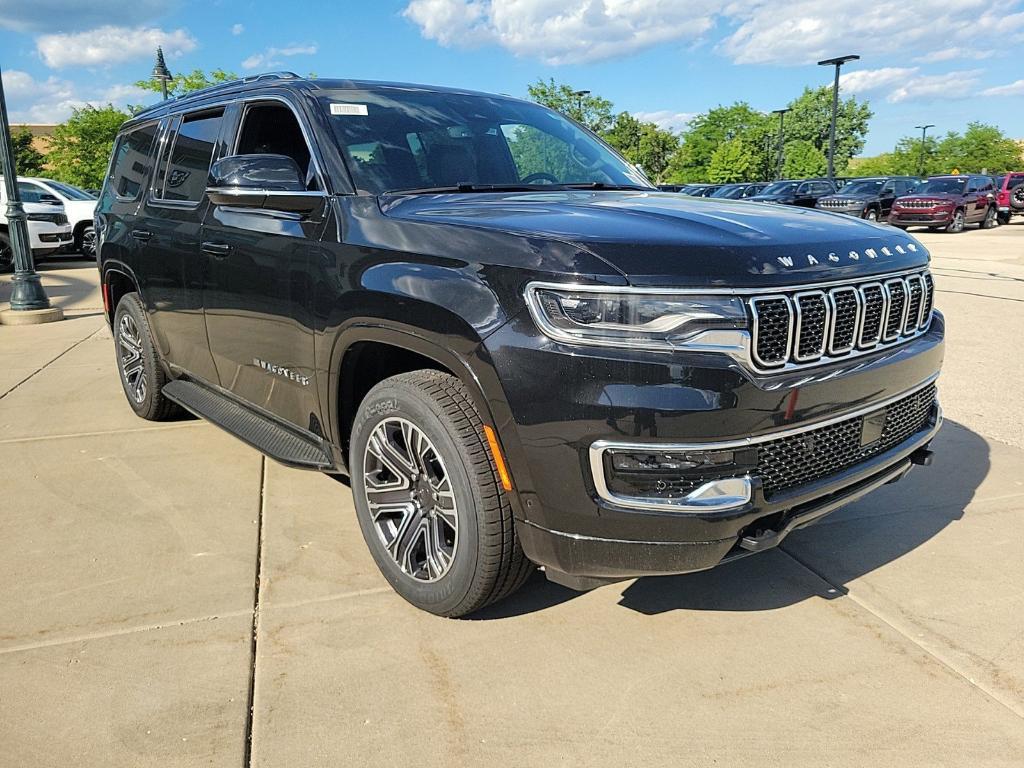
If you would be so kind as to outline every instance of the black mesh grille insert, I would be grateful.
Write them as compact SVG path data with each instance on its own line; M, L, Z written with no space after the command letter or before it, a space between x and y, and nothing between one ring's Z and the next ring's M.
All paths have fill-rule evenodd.
M885 326L884 339L891 340L897 337L901 331L903 319L903 313L906 302L906 291L903 281L895 280L885 283L889 293L889 310Z
M922 316L922 325L927 325L931 314L934 300L934 283L931 273L924 273L925 286L924 309Z
M908 313L904 328L904 333L912 333L917 329L923 294L921 279L912 277L907 281L908 289Z
M878 285L870 285L862 287L861 292L865 307L860 337L860 344L866 346L876 343L880 336L883 319L885 302L883 289Z
M849 349L854 345L858 310L857 291L851 287L832 290L832 299L834 312L832 338L830 345L831 351L844 351Z
M773 494L815 481L843 471L899 445L927 426L935 400L935 385L929 386L888 406L885 410L885 419L880 439L868 445L861 445L861 436L865 417L860 416L794 435L758 444L758 463L756 472L762 479L765 496L769 499Z
M776 298L754 299L752 303L757 316L756 339L756 354L761 363L768 365L785 363L789 349L790 311L787 299L780 297Z
M817 358L822 354L825 346L825 336L827 328L827 317L826 302L824 294L811 294L796 296L798 314L800 319L800 327L797 342L796 356L798 360L805 360Z

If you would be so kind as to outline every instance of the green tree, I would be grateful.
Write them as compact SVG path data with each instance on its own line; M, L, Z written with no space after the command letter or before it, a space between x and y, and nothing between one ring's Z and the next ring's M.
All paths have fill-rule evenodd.
M558 83L552 78L545 82L542 78L527 88L531 100L554 109L584 125L596 133L602 133L613 125L612 102L601 97L591 94L580 97L576 95L576 89L564 83Z
M851 158L846 171L852 176L877 176L898 175L894 169L895 163L893 153L884 153L876 156Z
M825 154L810 141L799 139L786 142L784 149L783 177L791 179L807 178L823 175L827 169L827 160Z
M28 129L22 129L12 133L11 140L15 165L18 175L29 176L37 176L43 173L45 162L45 156L32 146L33 136Z
M98 188L102 184L116 135L123 122L129 118L130 114L108 104L104 107L87 106L80 109L75 109L71 118L56 127L50 144L51 149L46 159L53 175L57 179L85 188Z
M649 122L643 122L626 112L621 112L616 118L611 128L602 134L602 138L615 148L630 162L640 166L655 183L661 180L673 155L678 150L679 139L669 131L664 130Z
M950 173L954 168L962 172L987 173L996 173L1019 168L1023 160L1020 144L1007 137L998 127L978 122L971 122L963 135L953 132L948 133L939 143L935 151L935 173Z
M675 183L707 180L712 157L719 146L734 139L745 141L749 149L757 158L756 165L764 167L765 137L770 135L771 127L768 116L753 109L743 101L727 107L720 106L696 117L691 121L689 130L683 134L680 150L671 160L665 177Z
M832 86L823 86L815 89L808 88L788 105L791 111L785 116L785 139L787 143L796 140L809 142L824 155L828 153L832 100ZM854 97L840 98L836 118L836 144L834 166L838 175L846 168L848 160L863 149L870 119L873 114L867 101L859 101Z
M757 165L756 158L748 145L741 139L734 139L719 145L712 155L708 170L707 179L713 183L726 183L746 181L750 180L756 175Z
M238 75L232 72L221 69L216 69L207 73L195 68L191 73L176 73L168 83L168 96L173 97L178 97L197 90L221 83L238 79ZM161 80L153 79L136 81L135 85L140 88L158 93L162 92Z

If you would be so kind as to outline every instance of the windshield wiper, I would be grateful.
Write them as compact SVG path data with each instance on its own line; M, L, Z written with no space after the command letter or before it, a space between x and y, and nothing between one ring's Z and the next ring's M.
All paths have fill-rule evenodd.
M622 190L655 191L651 188L635 185L622 185L606 184L602 182L583 182L579 183L533 184L485 184L461 183L456 185L390 190L383 194L390 195L449 194L456 193L497 192L523 192L571 190Z

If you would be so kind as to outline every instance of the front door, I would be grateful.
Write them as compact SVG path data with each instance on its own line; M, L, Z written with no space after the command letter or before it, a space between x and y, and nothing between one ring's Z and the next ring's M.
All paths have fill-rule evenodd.
M327 223L326 195L319 212L309 216L265 208L258 209L212 205L202 226L201 247L206 266L206 280L203 299L209 343L222 387L244 400L299 427L318 433L319 404L314 379L311 266ZM306 173L311 192L324 189L295 113L282 102L257 102L236 106L232 122L241 124L230 154L282 154L291 156Z

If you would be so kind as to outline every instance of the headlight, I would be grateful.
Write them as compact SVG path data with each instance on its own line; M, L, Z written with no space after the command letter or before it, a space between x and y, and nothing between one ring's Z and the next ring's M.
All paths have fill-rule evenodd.
M684 347L688 341L706 331L716 329L745 329L748 324L743 303L735 296L707 294L687 294L630 289L578 287L563 287L546 284L531 284L527 289L527 301L535 322L546 335L556 340L569 343L667 350Z

